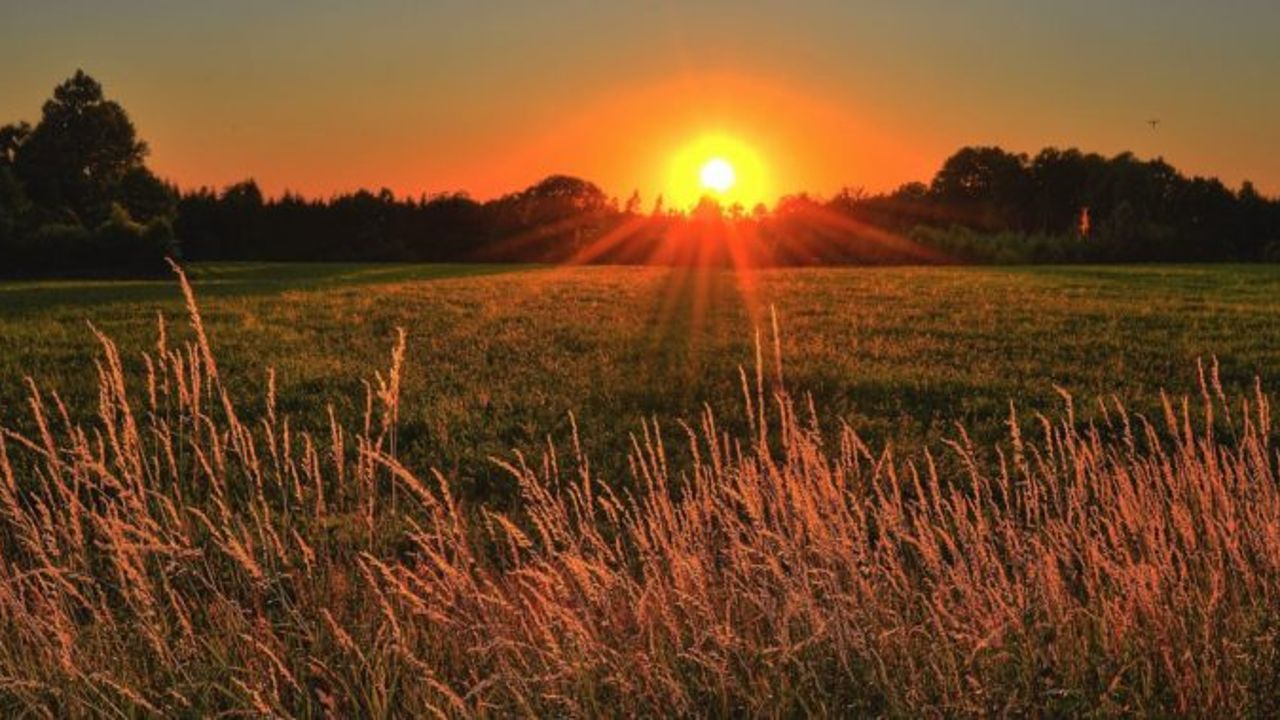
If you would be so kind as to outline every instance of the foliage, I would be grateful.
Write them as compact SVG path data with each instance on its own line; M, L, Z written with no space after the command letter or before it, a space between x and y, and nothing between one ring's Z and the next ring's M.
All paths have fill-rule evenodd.
M1108 259L1117 260L1121 258L1107 258L1107 245L1096 239L1072 235L1025 234L1011 231L983 233L958 224L945 228L922 225L911 231L910 237L915 241L961 263L991 265L1058 264L1078 263Z
M125 175L142 161L146 148L137 138L132 123L120 105L105 98L101 85L80 70L75 75L54 89L53 96L43 107L41 120L17 149L14 164L35 204L44 208L63 208L76 220L91 226L103 220Z
M0 275L62 274L146 274L161 271L164 258L177 253L171 229L176 210L177 192L154 176L143 164L146 150L124 108L105 97L100 84L80 70L54 90L52 98L44 105L40 122L33 128L23 123L0 128Z
M113 276L125 273L136 275L154 275L163 271L164 258L177 254L172 227L167 218L157 217L146 223L136 222L122 206L113 203L110 213L104 221L91 230L78 223L48 223L40 225L34 230L11 241L5 249L6 257L27 276Z
M1060 261L1042 259L1046 237L1056 238L1050 257L1074 262L1267 260L1266 249L1280 233L1280 202L1264 200L1248 182L1236 193L1214 178L1186 177L1161 160L1143 161L1126 152L1109 159L1075 150L1046 149L1033 158L1008 153L998 148L965 148L948 159L926 193L912 186L871 203L902 211L890 222L904 232L922 224L931 228L953 228L954 242L965 243L963 230L992 237L990 243L1008 250L1003 257L1026 257L1028 262ZM923 237L939 238L936 231L927 231Z

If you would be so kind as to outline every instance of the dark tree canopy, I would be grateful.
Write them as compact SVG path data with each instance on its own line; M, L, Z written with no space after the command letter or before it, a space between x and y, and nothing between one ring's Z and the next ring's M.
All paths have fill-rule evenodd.
M995 229L1018 226L1018 213L1026 204L1033 191L1031 175L1028 170L1026 156L1009 153L997 147L967 147L948 158L933 180L931 190L934 197L955 209L959 214L958 219L985 229Z
M0 166L7 167L12 167L15 161L19 150L31 133L31 127L26 121L0 126Z
M148 170L143 162L147 151L124 108L105 97L102 85L81 70L55 88L34 128L24 123L0 127L0 250L9 267L0 266L0 272L13 272L12 268L20 265L33 272L108 271L116 265L162 267L163 256L176 252L169 228L176 211L177 193Z
M535 202L552 202L577 210L600 210L607 204L607 195L594 183L566 175L553 175L537 183L521 193L522 198Z
M16 165L30 197L40 207L69 209L74 219L86 224L95 224L105 218L124 178L131 171L141 166L146 150L125 110L118 103L105 99L101 85L82 71L55 88L52 98L44 104L41 120L20 146L16 156Z

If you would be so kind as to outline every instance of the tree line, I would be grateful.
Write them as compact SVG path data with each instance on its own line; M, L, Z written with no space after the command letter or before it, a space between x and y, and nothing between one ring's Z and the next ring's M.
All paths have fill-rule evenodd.
M863 204L865 212L880 207L888 212L877 221L889 222L923 240L951 237L960 259L991 260L1005 253L1024 261L1280 261L1280 201L1264 197L1247 181L1234 191L1215 178L1188 177L1161 159L1142 160L1127 152L1108 158L1098 154L1049 148L1032 157L992 147L968 147L949 157L929 185L910 184L887 198L873 199Z
M220 189L202 188L183 192L156 177L145 165L147 150L122 106L106 98L99 82L80 71L54 89L35 127L21 122L0 127L0 275L149 273L159 270L168 255L193 260L322 260L760 264L767 265L933 262L1280 261L1280 200L1264 197L1248 182L1235 191L1216 179L1186 176L1163 161L1049 148L1032 157L993 147L966 147L949 157L929 183L912 183L888 193L843 192L826 199L800 195L782 198L773 209L724 207L709 197L688 213L665 208L660 196L647 208L637 193L622 203L586 179L553 175L523 190L481 203L461 192L402 199L388 190L350 192L319 201L290 193L269 199L252 179Z

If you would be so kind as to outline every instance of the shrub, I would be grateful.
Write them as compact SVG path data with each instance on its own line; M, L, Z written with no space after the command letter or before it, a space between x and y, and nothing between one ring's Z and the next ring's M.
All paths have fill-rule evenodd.
M12 254L0 274L20 275L152 276L166 271L165 258L178 254L171 223L165 218L156 218L145 224L136 223L122 206L113 205L108 218L91 232L81 225L56 223L40 225L26 237L20 236L11 242Z

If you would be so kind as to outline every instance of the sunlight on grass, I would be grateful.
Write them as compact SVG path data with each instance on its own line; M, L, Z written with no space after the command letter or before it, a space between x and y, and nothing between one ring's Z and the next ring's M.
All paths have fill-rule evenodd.
M631 484L620 486L595 473L574 422L568 445L492 459L519 489L511 508L468 501L445 474L404 464L398 453L406 336L392 344L388 371L371 377L362 421L302 433L282 411L274 372L260 374L265 413L250 422L214 352L190 288L184 284L190 326L182 343L162 320L142 378L127 377L117 345L100 334L97 417L65 416L57 397L30 386L33 433L0 430L0 706L8 713L216 714L377 716L385 713L598 716L644 707L658 714L885 715L1025 713L1236 714L1263 711L1275 697L1280 661L1271 609L1280 593L1280 494L1269 401L1261 392L1228 398L1215 365L1202 368L1199 404L1166 400L1158 423L1104 402L1097 422L1082 423L1072 399L1026 434L1014 413L997 457L978 451L961 428L955 441L909 458L871 447L852 425L823 428L813 400L784 386L781 338L755 349L756 364L737 376L741 431L728 432L710 409L688 424L660 418L636 426L627 460Z

